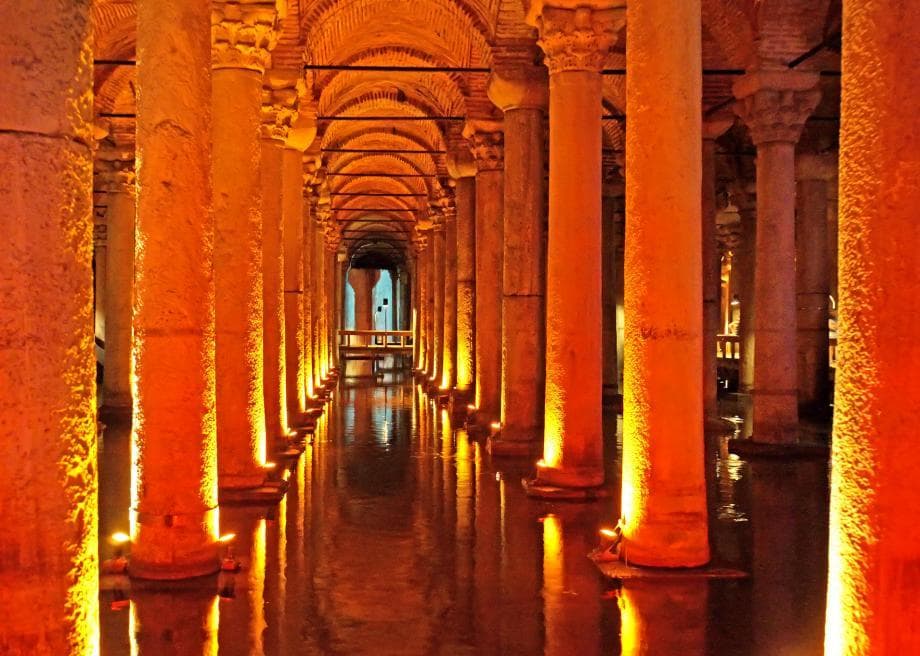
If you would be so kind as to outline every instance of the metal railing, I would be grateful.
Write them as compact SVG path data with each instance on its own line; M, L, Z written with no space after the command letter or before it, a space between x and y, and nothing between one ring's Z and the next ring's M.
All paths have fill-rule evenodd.
M716 339L717 357L720 360L738 361L741 357L741 347L740 336L734 335L717 335ZM829 338L828 353L830 368L836 368L837 352L837 341L836 337Z
M380 330L339 330L339 346L344 349L363 350L404 350L411 349L413 344L412 337L412 331Z

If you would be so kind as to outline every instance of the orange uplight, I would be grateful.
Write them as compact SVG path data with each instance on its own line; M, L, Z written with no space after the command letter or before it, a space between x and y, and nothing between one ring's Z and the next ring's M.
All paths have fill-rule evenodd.
M477 406L473 404L468 404L467 407L468 411L474 412L477 410Z
M263 464L263 468L267 470L272 470L276 468L277 464L273 462L270 461Z
M110 537L111 542L117 545L121 545L129 543L131 541L131 537L127 533L121 532L115 532Z
M599 532L600 535L606 539L611 540L616 540L619 536L615 529L606 528L602 528Z
M547 462L543 459L541 459L536 462L536 467L539 469L544 469L548 467Z
M236 537L236 533L227 533L222 535L218 538L218 542L225 544L232 542Z

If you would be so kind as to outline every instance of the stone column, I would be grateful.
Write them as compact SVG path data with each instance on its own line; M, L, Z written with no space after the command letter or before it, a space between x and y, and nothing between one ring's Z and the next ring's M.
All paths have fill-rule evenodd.
M431 290L431 316L432 336L430 352L432 357L428 369L428 383L436 387L441 377L443 349L444 316L444 291L445 269L444 257L445 251L445 233L442 216L437 216L438 221L431 233L433 245L432 255Z
M373 330L373 320L375 308L373 304L373 290L380 277L379 269L350 269L348 276L348 280L354 292L355 303L354 308L355 330ZM347 374L362 377L373 376L373 362L369 360L354 361ZM363 340L359 339L358 344Z
M92 74L92 33L89 2L52 3L25 1L0 3L0 77L4 100L0 104L0 227L3 237L0 264L0 503L0 590L0 654L91 656L98 653L97 454L93 343Z
M329 369L328 352L328 324L327 320L328 312L326 256L324 224L332 220L328 212L324 212L315 235L315 289L317 304L316 310L317 314L315 331L316 337L315 347L317 352L317 372L320 385L325 386L328 380Z
M754 319L756 308L756 301L754 281L755 259L755 248L757 232L757 209L748 203L740 209L740 242L733 259L732 276L736 280L740 304L739 340L741 349L739 367L739 391L749 393L753 390L754 380Z
M212 125L215 240L214 255L217 396L216 401L219 483L222 490L235 490L259 487L265 479L266 441L264 422L262 352L262 246L260 160L260 113L263 71L268 61L276 17L273 3L242 5L231 2L215 2L212 17Z
M502 234L504 185L503 180L503 136L501 123L490 121L469 121L462 132L468 140L477 168L476 183L475 236L475 402L477 422L481 424L499 420L501 412L501 317L503 242Z
M794 346L796 337L795 244L795 147L806 119L814 109L820 97L817 74L764 68L750 72L734 83L733 91L737 99L736 110L748 126L757 149L757 237L755 247L754 288L756 307L753 318L754 342L753 439L762 443L795 443L797 439L797 355Z
M441 362L442 371L438 382L440 391L446 394L453 388L456 378L457 340L457 231L456 206L450 206L445 209L444 220L445 241L444 250L443 319L442 353Z
M284 238L282 168L284 145L294 118L297 93L295 86L296 78L270 71L266 77L266 85L263 90L261 156L262 216L263 327L263 362L265 417L265 430L272 449L282 451L287 447L289 430L287 418L284 300Z
M617 307L619 283L622 279L622 260L623 222L616 220L623 217L615 210L618 203L618 196L622 196L623 188L610 188L614 185L604 184L602 202L602 323L603 390L605 398L619 393L619 374L618 361L620 348L617 326Z
M475 379L475 211L476 204L475 168L469 156L464 157L462 153L453 155L451 175L456 181L455 195L456 211L457 294L456 328L457 357L455 389L451 399L456 409L451 413L456 417L465 412L467 404L472 401Z
M493 455L527 455L537 441L543 417L545 361L544 268L544 222L546 215L546 198L544 182L545 149L543 120L548 98L547 68L533 66L534 53L528 49L504 54L494 65L488 91L490 98L504 113L504 142L505 156L503 215L503 256L501 314L501 434L490 441L489 448Z
M539 44L544 51L549 72L549 221L546 288L546 378L543 455L530 493L537 494L540 488L566 489L577 495L604 482L602 431L602 303L601 280L602 258L601 232L602 134L601 128L602 68L606 55L626 17L623 8L594 8L585 6L569 10L538 1L531 6L540 35Z
M620 522L624 533L619 555L630 564L661 567L692 567L708 563L709 551L704 459L702 312L703 251L700 191L702 187L702 74L700 0L666 0L630 5L628 23L626 161L625 338L623 465Z
M920 227L917 221L920 193L915 174L920 170L920 101L916 81L920 44L920 27L914 3L903 0L868 0L848 4L844 13L842 108L840 139L840 188L839 247L840 322L831 475L830 531L825 652L828 656L920 653L920 633L915 629L918 610L916 562L920 561L920 527L916 515L920 494L917 478L920 462L916 433L920 412L920 315L916 299L920 285Z
M313 218L313 210L309 189L314 180L312 170L304 174L303 203L303 214L301 227L303 255L303 311L302 315L303 337L303 385L308 404L315 399L314 356L314 338L313 329L315 301L314 282L315 275L313 263L314 259L314 236L315 230ZM305 169L312 169L312 162L305 162Z
M219 569L218 540L214 287L212 274L214 233L211 172L211 6L182 0L138 0L137 4L138 46L137 170L138 196L133 358L135 382L134 417L132 437L132 539L130 573L139 578L176 579L208 574Z
M418 348L418 361L416 369L420 376L426 370L428 358L428 343L430 336L428 329L428 317L429 313L428 302L429 274L430 267L429 263L432 246L429 241L428 232L425 232L420 245L417 259L418 303L417 316Z
M105 365L103 379L103 403L108 408L130 409L132 405L131 379L131 331L134 277L136 199L135 194L134 152L101 150L96 155L102 170L97 177L103 190L107 191L105 287Z
M721 260L717 245L716 208L716 140L730 128L734 121L732 117L717 117L703 122L702 139L702 211L701 215L702 261L703 336L702 343L704 417L707 422L718 423L717 376L718 363L716 337L720 332Z
M105 327L106 278L107 274L106 269L107 254L106 239L106 222L97 215L94 217L93 236L93 253L94 315L94 334L95 338L104 342L105 338Z
M307 402L305 336L304 327L305 274L304 263L304 151L312 142L316 134L315 121L300 115L297 123L289 132L282 158L282 215L283 227L285 360L287 413L288 424L292 426L301 425Z
M836 180L837 168L836 158L832 155L802 154L797 158L796 167L798 182L796 225L797 346L798 358L798 401L800 410L827 415L829 410L829 334L828 330L830 283L828 236L828 185Z

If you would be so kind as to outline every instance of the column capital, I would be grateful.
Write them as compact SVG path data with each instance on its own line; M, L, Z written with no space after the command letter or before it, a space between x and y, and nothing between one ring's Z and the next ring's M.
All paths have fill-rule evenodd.
M291 130L297 120L300 101L305 89L305 84L298 71L280 70L266 71L262 96L262 118L261 135L263 139L286 141L291 134Z
M97 190L115 193L135 193L135 183L136 177L134 152L130 150L114 148L100 148L94 156L94 185Z
M600 72L604 66L610 47L617 41L618 35L626 20L625 2L616 1L591 4L578 4L565 0L557 0L551 5L541 0L534 0L528 13L528 22L538 28L539 34L538 44L546 55L545 62L551 74L569 71L587 71Z
M796 157L796 177L800 180L818 180L828 182L835 180L838 174L838 162L836 153L827 152L825 153L799 153Z
M515 47L501 46L493 49L493 57L492 72L489 78L487 92L489 99L504 112L517 109L538 109L544 112L548 105L548 79L546 67L534 64L538 50L535 43L528 46L519 46Z
M464 127L463 135L467 140L478 171L499 170L503 168L504 162L504 137L502 123L497 121L483 120L469 120Z
M727 112L721 112L712 116L704 117L702 125L702 136L703 140L716 140L724 134L731 128L735 121L735 117Z
M212 4L211 17L212 45L212 68L236 68L263 72L270 64L270 50L274 48L278 35L278 12L274 1L213 0Z
M734 110L748 126L755 145L772 142L796 143L799 139L806 120L815 109L820 99L819 74L790 70L763 69L749 72L733 83L733 92L737 100Z
M448 152L446 156L446 168L451 178L455 180L467 177L474 177L476 173L476 169L475 160L472 155L467 140L458 132L450 135L448 139Z

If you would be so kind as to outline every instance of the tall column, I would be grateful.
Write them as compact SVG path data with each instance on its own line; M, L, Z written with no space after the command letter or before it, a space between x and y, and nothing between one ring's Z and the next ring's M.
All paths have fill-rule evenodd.
M750 72L735 82L733 91L738 101L736 111L749 127L757 152L757 237L755 247L754 290L756 305L753 318L754 340L753 439L762 443L796 443L798 421L797 400L796 309L795 270L795 146L807 118L815 108L820 97L817 74L765 68Z
M94 301L94 335L96 339L104 341L105 335L106 269L107 252L106 241L106 225L104 219L100 221L97 214L94 218L93 235L93 275L94 291L93 295Z
M418 299L417 312L418 354L416 369L420 374L426 370L428 357L428 342L430 338L428 327L428 314L429 261L432 245L426 231L420 239L417 259Z
M733 259L732 274L737 283L740 306L739 339L740 343L739 382L740 391L749 393L753 390L754 380L754 320L756 305L754 278L757 225L757 210L749 203L740 209L740 242Z
M619 337L617 329L617 297L618 284L621 279L623 229L622 214L617 212L618 196L622 197L622 185L613 185L606 183L603 185L602 208L602 305L603 383L604 397L619 393L619 371L618 367L619 347Z
M721 263L717 242L716 215L716 139L731 127L734 121L731 117L703 121L702 138L702 210L701 214L702 264L703 339L702 344L704 417L706 421L718 421L717 392L717 372L718 364L716 338L720 331Z
M106 191L106 241L105 288L105 365L103 379L103 402L106 407L131 409L132 397L130 375L132 310L134 282L135 226L136 207L134 158L132 152L99 150L97 157L104 172L97 176L101 187Z
M628 20L626 174L626 278L623 465L621 501L622 559L639 566L690 567L707 563L709 552L704 461L702 316L703 280L700 190L702 186L702 73L700 0L664 0L630 5Z
M304 202L303 194L304 180L304 151L312 142L316 132L314 121L302 121L303 115L289 133L282 156L282 189L283 255L285 355L286 392L288 424L292 426L300 424L306 408L307 395L305 371L306 367L304 317Z
M540 41L549 71L549 226L547 250L546 317L546 378L543 455L531 493L542 487L581 490L601 485L604 480L602 432L602 311L601 280L602 86L601 70L608 51L626 17L622 4L566 9L539 2L531 6L540 34Z
M303 214L301 227L303 250L303 311L302 315L303 337L303 385L308 401L315 399L314 354L314 340L313 327L316 302L314 287L314 241L315 231L310 186L314 181L311 163L306 161L305 168L309 170L304 175L303 204Z
M485 423L499 419L501 412L501 333L503 198L504 191L503 174L503 136L501 123L489 121L469 121L464 129L464 135L468 140L477 167L476 186L475 232L476 236L475 261L475 404L478 422Z
M211 7L206 3L190 3L185 0L139 0L137 4L137 70L138 104L137 112L138 196L133 358L135 382L131 521L133 542L129 573L140 578L175 579L207 574L218 570L218 539L214 286L212 274L214 226L211 210Z
M501 436L490 441L489 448L493 455L529 454L542 424L543 414L545 361L544 316L544 232L545 209L543 116L549 98L546 68L533 66L534 54L529 48L504 54L494 65L489 87L489 98L504 112L504 146L505 150L501 319Z
M475 379L475 211L476 204L475 169L468 155L465 159L461 153L448 160L453 164L451 174L455 181L457 277L456 290L457 301L456 320L456 333L457 355L455 389L451 399L458 408L452 414L458 416L465 412L466 404L472 401Z
M262 106L262 154L260 167L262 191L263 343L265 423L267 438L273 446L273 450L284 450L287 446L289 429L287 419L284 301L284 236L282 167L284 143L295 115L294 105L297 97L294 85L296 78L291 79L286 75L269 72L266 77L263 98L268 97Z
M276 15L273 3L245 5L245 14L237 3L216 2L214 6L212 59L213 169L215 238L214 243L214 264L216 335L217 417L219 484L224 491L259 487L265 478L266 442L264 415L262 357L262 267L261 182L259 177L262 77L269 55Z
M440 390L445 393L452 389L456 381L457 343L457 225L455 205L445 208L444 225L445 236L444 253L443 318L443 335L442 340L441 375L438 382Z
M326 385L329 370L328 358L327 323L328 300L326 294L327 288L326 279L327 275L326 266L325 234L324 225L332 219L326 206L318 216L317 227L314 240L315 260L314 264L315 280L314 285L316 305L315 335L316 363L316 370L317 380L320 385Z
M348 280L354 292L354 310L355 330L373 330L373 320L375 308L373 304L373 290L380 277L379 269L353 269L349 271ZM348 374L356 376L373 376L373 362L369 360L355 361Z
M828 656L920 653L916 564L920 559L920 528L916 516L920 493L917 483L920 455L916 447L916 429L920 414L920 385L916 384L920 361L920 317L916 300L920 284L920 227L917 221L920 193L915 176L920 169L920 98L916 83L916 67L920 54L920 21L916 21L915 4L904 0L866 0L845 5L843 29L839 245L840 322L831 475L830 534L825 652Z
M796 163L798 185L796 223L796 255L798 386L798 406L806 412L827 414L829 410L829 335L828 330L830 283L828 239L828 185L836 179L837 165L834 155L798 155Z
M431 316L432 336L430 354L431 352L431 361L428 368L428 383L436 385L440 380L442 368L444 320L444 290L445 268L444 258L445 250L445 232L442 217L438 216L438 221L431 233L432 245L431 306L432 312Z
M334 300L331 310L331 318L333 329L330 338L330 350L334 372L337 376L339 372L339 357L338 346L339 332L343 327L342 321L344 302L344 288L345 262L341 260L339 250L340 240L338 234L329 254L331 265L336 275L331 284L331 290Z
M92 211L92 33L89 2L49 3L32 1L0 3L0 77L4 100L0 105L0 228L3 238L0 261L0 490L3 521L0 530L0 654L92 656L98 652L97 455L93 344Z

